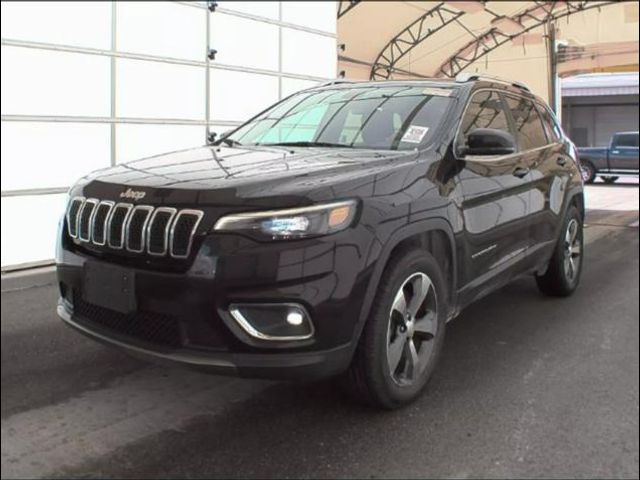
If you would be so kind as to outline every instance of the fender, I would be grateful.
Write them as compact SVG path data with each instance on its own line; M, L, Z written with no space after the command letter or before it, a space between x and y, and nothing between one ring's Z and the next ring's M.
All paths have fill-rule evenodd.
M415 222L396 231L384 245L376 261L374 269L369 282L358 321L354 331L353 346L354 351L368 318L382 275L390 257L392 250L404 240L416 235L433 231L440 231L446 234L450 244L452 267L453 272L451 281L452 285L450 310L454 311L457 304L457 263L455 243L453 231L451 224L444 218L438 217Z

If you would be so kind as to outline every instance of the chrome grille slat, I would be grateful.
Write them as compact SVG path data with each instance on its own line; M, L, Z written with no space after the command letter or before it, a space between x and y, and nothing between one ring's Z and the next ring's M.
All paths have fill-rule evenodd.
M68 233L71 238L77 238L77 223L79 212L81 209L85 199L84 197L75 197L70 200L66 215Z
M107 238L107 222L109 219L112 209L116 202L108 201L101 201L95 209L94 218L92 224L92 243L101 246L105 245ZM107 210L102 221L100 221L101 212L106 208ZM101 233L99 233L101 227Z
M171 225L169 237L170 251L170 255L175 258L185 258L189 256L193 240L193 237L201 220L204 215L202 211L185 209L177 213ZM185 216L195 217L195 221L188 235L187 243L184 250L179 253L176 252L175 243L176 228L179 226L180 219Z
M169 247L169 231L178 209L167 207L158 207L153 213L148 223L146 232L147 238L147 253L156 256L163 256L167 254ZM158 219L158 215L164 213L170 215L163 228L161 226L161 231L163 239L162 244L162 248L158 251L154 251L153 246L153 240L152 236L154 232L154 228L159 220Z
M130 203L117 203L112 201L78 196L71 199L66 212L67 230L68 235L77 241L116 250L124 250L134 253L145 253L156 257L168 256L178 259L184 259L190 255L195 233L205 213L200 210L185 209L181 210L171 207L155 207L148 205L134 205Z
M136 253L140 253L144 251L145 247L146 228L153 210L152 206L137 205L139 206L134 207L127 220L125 227L125 242L127 250ZM138 221L139 211L141 215L145 215L142 217L142 225L138 228L135 224L132 230L131 226L134 221ZM135 246L134 249L135 240L135 236L139 236L139 247Z
M107 243L110 248L119 249L124 248L125 238L125 227L132 209L133 209L133 205L128 203L117 203L112 210L107 225ZM115 227L119 229L118 241L116 244L113 240L114 221L120 222ZM117 220L120 218L119 212L124 211L121 221Z
M78 224L77 229L78 239L85 242L89 242L91 240L92 230L92 223L96 207L99 202L97 199L91 198L85 200L78 215Z

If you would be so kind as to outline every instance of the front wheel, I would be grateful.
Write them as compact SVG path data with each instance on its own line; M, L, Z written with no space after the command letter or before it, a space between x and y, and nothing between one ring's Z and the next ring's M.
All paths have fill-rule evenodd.
M583 223L581 215L575 206L571 206L567 212L562 229L562 233L546 271L543 275L536 276L537 285L544 294L552 296L570 296L578 286L582 270L583 256Z
M443 343L446 317L446 286L437 263L427 251L414 249L395 256L385 270L369 319L362 334L351 366L343 381L348 390L360 400L374 406L389 409L397 408L416 399L424 389L434 369Z

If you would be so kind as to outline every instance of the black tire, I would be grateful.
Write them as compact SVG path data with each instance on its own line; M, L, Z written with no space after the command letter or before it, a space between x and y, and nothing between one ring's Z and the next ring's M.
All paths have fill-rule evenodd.
M596 175L596 170L594 166L587 160L582 161L581 159L580 163L581 173L584 183L589 184L594 183Z
M445 333L446 313L448 309L445 281L436 261L428 252L418 249L409 249L396 254L387 266L382 278L367 322L365 326L349 370L342 378L342 384L356 400L378 408L395 409L411 402L421 394L431 376L441 351ZM431 337L423 332L410 332L415 338L398 340L400 335L405 335L409 338L406 327L402 334L396 332L394 327L403 328L397 322L397 311L393 309L400 295L407 299L406 306L411 307L412 297L405 297L406 288L412 278L427 277L432 287L421 305L423 318L427 318L427 303L436 301L435 313L431 310L430 325L434 325L434 333ZM426 356L414 364L420 368L415 368L415 379L409 384L399 384L395 371L391 371L391 340L395 344L412 341L414 350L401 348L402 352L411 351ZM413 372L409 359L400 358L397 367ZM394 335L399 335L395 341L389 339ZM426 335L419 340L418 333ZM416 314L415 318L417 323L420 315Z
M541 292L547 295L565 297L571 295L578 286L580 279L584 254L583 229L583 220L577 208L572 205L567 212L562 226L560 235L552 257L544 274L536 276L536 282ZM577 226L575 241L568 239L570 226L575 222ZM572 249L568 248L569 243Z
M603 176L602 179L605 184L613 184L617 181L619 177L617 176Z

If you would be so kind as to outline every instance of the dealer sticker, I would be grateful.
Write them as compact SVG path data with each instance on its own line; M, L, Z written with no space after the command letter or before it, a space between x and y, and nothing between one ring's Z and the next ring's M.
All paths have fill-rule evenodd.
M415 143L420 143L423 139L429 129L428 127L419 126L415 125L410 125L403 136L400 142Z

